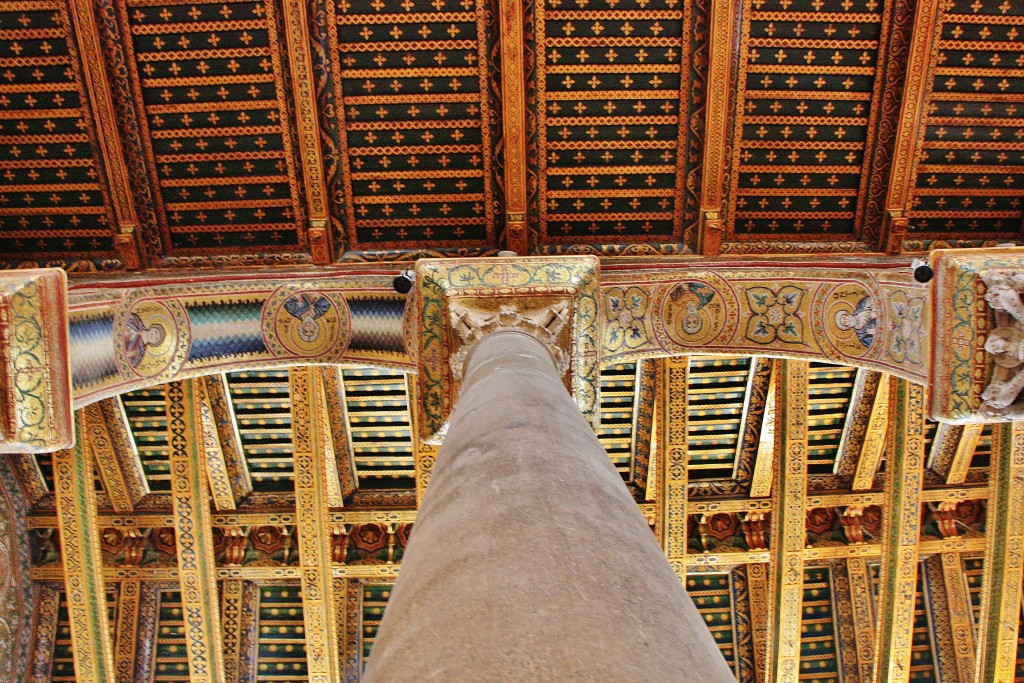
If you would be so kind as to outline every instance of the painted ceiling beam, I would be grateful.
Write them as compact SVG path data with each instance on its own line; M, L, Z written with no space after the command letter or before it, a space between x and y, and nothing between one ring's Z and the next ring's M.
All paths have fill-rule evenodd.
M225 374L214 374L197 381L197 393L201 401L204 429L204 434L209 434L211 443L217 444L214 455L218 460L214 465L221 468L228 481L234 503L230 509L234 510L240 502L252 493L253 487L245 456Z
M340 491L342 499L357 491L357 472L348 432L348 417L341 376L341 367L320 367L329 419L331 441L335 456L335 465L340 483Z
M861 491L871 489L880 463L884 455L889 422L890 392L890 380L888 375L883 375L879 382L874 396L867 429L864 436L851 488L855 491Z
M44 585L40 587L36 598L33 649L28 672L25 678L26 683L51 683L54 653L57 635L60 597L58 589L51 585Z
M221 623L223 636L225 683L245 683L255 678L258 653L256 649L257 641L253 636L256 625L258 610L259 590L256 584L239 579L229 579L221 582Z
M996 445L991 462L990 484L992 489L988 510L996 512L987 524L987 543L983 574L982 608L979 621L976 670L978 682L1013 681L1015 674L1018 629L1021 607L1022 582L1024 578L1022 551L1024 547L1024 422L1001 423L996 429Z
M104 489L115 512L131 514L135 511L135 507L149 491L138 455L126 423L120 402L115 399L108 399L86 407L79 412L79 419L83 421L83 428L89 431L93 457L103 482Z
M220 618L217 596L216 565L206 466L206 459L203 453L202 418L194 380L180 380L168 383L166 395L168 442L177 559L190 679L192 683L223 683L224 679Z
M755 683L764 683L769 680L767 668L770 628L768 616L770 611L768 607L771 594L769 586L770 573L770 567L768 563L753 563L746 566L748 584L749 598L751 603L750 626L753 645Z
M114 244L122 259L126 269L135 270L145 266L141 237L138 233L139 226L118 124L106 71L106 64L95 15L95 3L90 0L72 0L70 4L72 24L83 67L83 80L89 95L88 104L95 127L117 224L117 231L114 237Z
M308 675L311 683L331 683L340 679L339 662L335 645L337 638L334 587L330 567L331 551L327 515L330 468L325 453L326 440L330 436L325 431L325 416L320 408L323 402L323 385L315 366L292 368L289 373L289 385L293 431L293 449L300 563Z
M336 449L336 440L333 433L333 424L331 420L331 411L326 398L327 386L323 375L318 368L313 368L314 374L311 381L317 384L316 401L312 408L312 413L319 429L319 448L318 452L324 468L324 502L329 509L338 509L344 506ZM295 499L298 503L298 492Z
M75 448L54 452L53 459L55 489L62 553L62 559L76 680L88 683L112 683L115 679L111 632L107 616L108 612L106 589L104 582L94 479L94 470L89 431L78 422Z
M911 671L913 634L921 519L921 490L923 481L925 428L925 388L899 379L891 389L894 396L892 406L894 410L892 455L887 462L885 480L887 503L883 506L882 555L878 604L879 623L877 631L875 681L908 681Z
M941 30L939 15L940 0L922 0L917 3L902 100L898 121L895 145L892 156L883 220L880 249L889 254L899 253L909 224L908 213L911 207L913 186L916 178L924 129L925 103L931 87L930 72L936 53L934 46Z
M221 440L213 420L209 399L205 387L205 377L195 381L196 399L199 403L204 456L207 475L214 507L219 512L229 512L236 510L236 499L228 472L225 455L221 445Z
M688 453L687 441L688 423L687 414L689 399L689 356L681 356L663 359L661 400L658 405L662 413L660 421L662 427L661 439L663 456L660 461L662 489L659 493L661 505L662 534L661 541L663 549L681 581L686 582L687 524L688 510L687 505Z
M804 571L804 549L806 537L804 500L806 496L808 436L808 382L809 366L806 361L783 360L779 381L777 402L786 406L785 414L776 426L779 446L777 480L774 488L771 539L771 600L769 604L771 644L768 671L772 680L782 683L797 683L800 673L800 651Z
M328 512L329 524L398 524L415 522L418 512L412 509L394 510L345 509ZM257 512L214 513L211 517L213 527L255 526L273 524L295 525L298 521L294 511L276 509ZM96 516L102 528L128 528L173 526L174 518L172 513L143 513L132 515L122 515L101 513ZM43 516L30 516L27 521L29 528L55 528L58 522L57 517L50 515Z
M333 235L329 224L328 199L323 171L324 162L320 141L319 119L314 80L314 61L311 51L312 40L309 31L309 20L306 1L300 0L283 0L282 5L282 17L291 70L292 86L295 108L296 131L302 168L302 176L309 217L308 237L310 250L314 263L323 265L334 261Z
M845 567L850 591L852 624L855 640L857 666L860 679L866 683L872 680L875 663L875 630L876 620L874 615L872 590L867 560L861 556L845 560Z
M957 681L968 683L975 680L976 652L972 607L969 594L966 586L963 559L958 553L942 553L930 559L939 565L944 585L945 607L951 632L952 646L950 650L956 663Z
M699 252L705 255L718 255L721 251L721 245L728 222L725 217L726 208L724 204L723 189L726 176L726 152L728 137L731 132L729 102L731 94L731 73L734 56L735 13L739 3L729 0L712 0L709 21L710 26L705 134L702 164L701 204L699 218Z
M500 30L502 109L503 113L502 134L504 141L505 208L505 231L504 248L522 255L527 254L530 247L526 220L527 194L526 115L525 111L526 95L524 52L524 14L521 0L499 0L498 8Z
M140 581L121 581L120 586L113 647L114 661L114 669L117 683L136 683L136 661L140 631L140 612L143 589ZM155 610L152 614L154 627L155 625ZM149 633L150 639L155 634Z
M764 411L751 481L750 498L766 498L771 495L774 473L774 465L776 446L776 425L778 417L777 400L777 392L778 376L782 361L774 360L766 396Z
M946 483L953 486L962 484L966 481L972 459L977 447L984 424L969 424L963 426L960 432L955 451L946 478Z

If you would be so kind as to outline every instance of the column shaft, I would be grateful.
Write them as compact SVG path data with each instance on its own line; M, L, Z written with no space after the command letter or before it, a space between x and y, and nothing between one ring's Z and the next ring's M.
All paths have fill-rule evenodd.
M547 349L529 336L516 332L496 332L481 341L466 362L464 383L394 590L366 670L366 680L473 680L730 681L735 680L705 625L598 440L561 383Z

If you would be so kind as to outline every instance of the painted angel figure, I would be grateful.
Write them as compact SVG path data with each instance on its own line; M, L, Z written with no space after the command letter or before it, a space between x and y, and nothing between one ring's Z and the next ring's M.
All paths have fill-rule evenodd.
M327 313L331 305L329 300L325 296L318 294L301 293L290 298L284 303L284 307L289 314L300 321L297 330L300 339L307 343L312 343L317 339L320 333L320 326L317 320Z

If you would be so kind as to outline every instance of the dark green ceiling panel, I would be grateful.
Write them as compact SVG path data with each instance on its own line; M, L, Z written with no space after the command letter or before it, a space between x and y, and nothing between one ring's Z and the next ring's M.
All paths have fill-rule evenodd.
M170 2L130 2L122 11L122 34L130 38L129 46L137 92L137 105L145 113L143 124L153 182L159 189L160 218L165 251L180 254L237 254L305 250L304 211L292 143L286 73L276 4L267 0L222 3Z
M537 94L530 111L535 138L529 148L531 173L531 211L528 216L538 231L538 241L544 245L648 243L684 243L687 248L695 248L699 182L699 152L703 134L708 27L707 2L603 0L581 4L560 1L529 3L528 20L539 44L535 49L536 68L528 75Z
M911 235L940 237L950 233L969 233L978 237L1015 238L1020 234L1024 203L1024 50L1021 40L1024 29L1024 4L1017 2L979 2L975 0L953 0L943 4L941 12L941 34L936 45L937 56L924 118L924 138L911 215Z
M296 583L277 583L260 587L257 670L256 683L298 683L307 681L307 667L303 611L300 586Z
M863 209L866 189L861 180L869 161L872 138L872 105L880 95L879 50L886 40L885 17L888 3L872 0L825 3L820 0L746 0L750 11L743 32L736 134L736 156L732 173L733 230L738 239L778 239L785 234L790 239L849 239L858 233L857 216Z
M8 263L36 263L45 265L52 261L67 266L80 259L99 261L114 259L112 214L106 206L104 171L98 162L95 136L87 107L79 59L65 2L0 3L0 250Z

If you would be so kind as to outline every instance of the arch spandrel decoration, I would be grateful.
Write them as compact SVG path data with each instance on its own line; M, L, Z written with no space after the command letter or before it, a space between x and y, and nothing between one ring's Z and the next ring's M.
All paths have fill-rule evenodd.
M930 333L929 285L916 282L906 261L862 258L824 265L806 259L753 263L748 260L726 260L692 265L682 260L659 267L606 267L601 274L600 297L604 328L602 360L680 355L692 353L744 354L817 360L887 372L923 384L928 377Z
M70 298L70 340L75 407L141 387L217 372L305 364L365 364L417 371L414 320L406 314L407 299L390 286L395 271L364 269L345 274L319 271L269 274L265 277L181 277L143 282L131 289L90 284L72 288ZM600 362L695 353L721 353L815 359L887 372L924 384L928 376L931 311L928 286L915 282L904 259L854 258L825 267L808 259L773 260L761 263L724 259L694 267L682 259L657 267L635 264L606 265L597 289L597 311L604 328L596 349Z
M75 407L128 391L174 380L226 371L307 364L358 364L413 369L413 363L407 345L406 299L391 288L392 273L358 272L342 275L335 272L276 273L262 278L192 277L140 284L137 288L97 292L94 285L71 291L70 340Z

